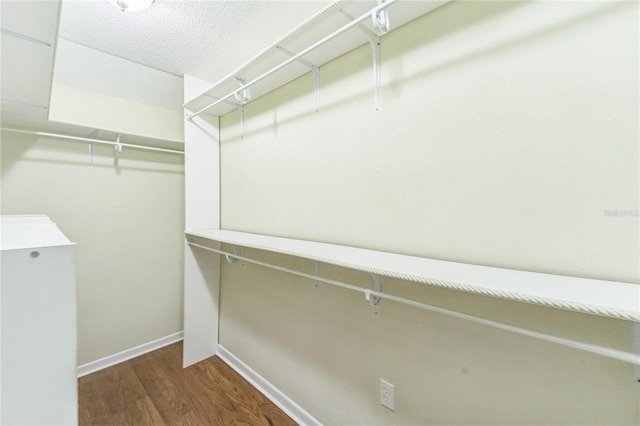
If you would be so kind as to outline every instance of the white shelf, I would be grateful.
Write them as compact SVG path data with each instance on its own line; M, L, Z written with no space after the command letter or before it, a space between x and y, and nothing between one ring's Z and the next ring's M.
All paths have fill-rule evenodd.
M422 258L331 244L268 236L223 230L195 230L186 232L187 236L294 256L380 275L488 296L609 317L640 322L640 285L627 283L572 277L482 266Z
M280 65L290 58L277 47L281 46L294 53L301 52L324 37L345 26L349 21L343 11L354 17L359 17L378 5L374 0L343 0L332 3L278 40L253 58L207 89L184 104L185 108L194 112L241 88L235 77L239 77L248 82ZM319 66L351 50L368 42L366 36L355 27L304 55L305 60ZM435 0L405 1L401 0L388 7L388 11L391 31L408 22L437 8L451 0ZM250 87L253 100L311 71L307 66L295 61ZM220 116L236 108L236 101L233 96L229 100L207 110L206 114ZM370 19L362 23L371 30L372 24ZM309 86L314 87L310 77ZM322 88L322 74L319 81Z

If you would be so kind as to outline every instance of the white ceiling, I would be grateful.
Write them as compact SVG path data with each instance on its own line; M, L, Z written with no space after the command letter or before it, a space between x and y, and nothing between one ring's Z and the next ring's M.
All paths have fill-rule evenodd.
M230 1L156 0L150 9L135 13L123 13L104 0L85 1L73 0L63 0L60 21L59 37L121 58L178 76L190 74L203 79L213 81L227 74L326 5L330 0L310 1L255 1L240 0Z

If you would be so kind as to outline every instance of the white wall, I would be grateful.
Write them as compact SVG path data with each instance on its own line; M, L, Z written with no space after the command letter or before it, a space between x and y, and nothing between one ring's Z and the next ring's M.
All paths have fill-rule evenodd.
M446 6L437 12L383 39L383 111L374 112L368 47L321 68L321 112L314 115L310 76L245 107L245 138L239 139L238 115L231 113L223 121L222 206L224 227L332 241L451 260L615 280L637 282L638 220L606 217L605 210L638 208L638 59L637 17L633 4L553 2L535 6L519 2L459 3Z
M91 166L87 144L3 132L1 145L2 167L2 214L44 213L50 216L70 239L77 243L78 363L83 364L182 330L182 283L184 208L184 175L183 158L179 155L146 152L128 149L117 159L111 147L96 146L95 165Z
M161 140L183 142L184 138L182 103L183 88L183 78L111 55L65 39L58 39L49 107L49 119L53 121Z
M314 114L311 77L306 76L245 106L244 137L240 137L239 115L234 111L221 119L221 228L338 243L434 258L525 270L638 283L638 153L638 4L633 2L454 2L382 38L383 108L374 112L369 50L365 46L321 67L321 109ZM356 295L238 262L222 265L220 343L327 424L638 424L640 391L630 365L384 302L375 312ZM394 280L385 280L386 291L567 337L629 350L628 326L625 322L467 295ZM396 385L396 413L377 405L377 378L384 377ZM366 275L323 266L320 274L369 287ZM311 263L249 250L248 255L311 272ZM608 215L613 210L632 212L626 216Z
M54 82L52 86L51 100L49 112L49 119L57 122L70 124L156 139L178 142L184 142L184 132L182 124L183 117L180 111L123 98L116 96L112 96L62 83Z

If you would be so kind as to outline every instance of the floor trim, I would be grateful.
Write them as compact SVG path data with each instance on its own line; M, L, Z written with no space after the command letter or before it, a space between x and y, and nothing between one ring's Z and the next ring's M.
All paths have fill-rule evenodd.
M77 367L77 377L81 377L89 374L109 367L136 357L163 347L179 341L183 339L183 332L182 331L154 340L109 356L81 365Z
M218 350L217 355L277 406L281 409L297 423L301 425L317 426L321 426L322 424L296 403L288 397L263 377L222 346L218 344Z

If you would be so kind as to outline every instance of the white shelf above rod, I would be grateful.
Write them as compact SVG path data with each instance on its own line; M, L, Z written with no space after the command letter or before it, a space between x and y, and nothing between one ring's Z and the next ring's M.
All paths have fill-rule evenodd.
M100 144L114 146L118 153L122 152L122 147L126 147L136 149L184 155L184 151L161 148L149 146L124 143L119 142L119 138L114 142L91 138L87 138L67 135L18 129L8 128L0 128L0 131L5 131L15 133L26 134L47 137L62 139L93 144Z
M344 26L326 36L315 43L276 66L243 85L243 87L235 90L223 96L215 101L195 112L187 114L187 119L190 120L219 104L234 96L238 92L253 85L269 76L295 61L341 34L360 24L362 22L368 19L387 8L399 0L388 0L358 17Z
M567 339L508 324L423 303L395 296L379 291L374 291L356 286L310 274L252 259L237 253L230 253L211 247L196 243L191 235L195 237L196 233L187 232L187 241L190 246L202 249L226 256L228 260L232 259L239 260L309 279L313 282L321 282L349 290L363 293L369 302L373 297L380 299L385 299L428 311L461 319L510 332L561 345L640 366L640 355L606 347Z
M391 277L449 289L555 308L632 321L640 322L640 285L636 284L548 274L444 261L331 244L223 230L191 230L187 235L225 243L300 257L383 276Z

